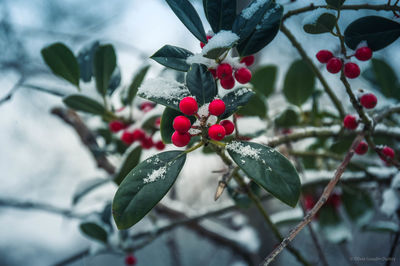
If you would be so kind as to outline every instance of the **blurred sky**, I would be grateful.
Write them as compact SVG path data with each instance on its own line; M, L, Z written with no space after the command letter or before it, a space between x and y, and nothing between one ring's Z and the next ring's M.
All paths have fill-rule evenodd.
M199 43L176 17L163 0L132 1L116 0L0 0L0 21L4 19L9 21L28 54L30 67L46 70L40 56L40 48L55 41L62 41L77 51L90 42L96 40L115 45L118 55L118 63L122 72L123 84L128 84L133 74L140 66L150 63L152 67L148 77L155 77L163 68L147 58L164 45L169 44L183 47L194 52L200 52ZM96 177L107 177L102 171L97 169L90 155L81 144L74 131L49 113L50 108L61 104L60 98L27 89L20 89L14 96L12 100L0 106L0 123L2 129L0 139L0 196L48 203L69 209L71 202L71 196L80 182ZM22 265L39 266L46 265L77 251L90 243L78 233L76 221L36 211L22 211L0 208L0 265ZM180 196L192 205L214 204L211 196L215 188L205 188L205 194L198 196L190 186L203 187L211 180L215 181L216 176L204 173L199 162L202 157L197 154L189 161L178 184ZM277 38L260 53L260 64L278 64L280 79L278 84L282 84L282 77L291 62L300 57L283 35L279 34ZM311 57L320 49L339 50L336 40L327 34L319 36L305 35L299 26L304 16L298 16L289 20L287 24L301 41L307 44L307 51ZM43 84L50 88L59 89L67 93L75 91L70 86L57 78L46 75L40 75L28 81L32 84ZM398 42L376 55L388 60L396 70L400 67L400 56ZM0 76L0 96L5 95L19 78L16 73L3 71ZM102 189L84 208L98 208L104 198L112 198L115 188L110 186ZM15 48L4 42L0 44L2 50L0 58L12 56ZM347 11L341 21L342 25L346 25L362 13ZM343 88L336 83L337 76L325 75L339 95L344 96ZM323 3L323 1L308 1L304 0L284 6L286 10L312 3ZM272 112L278 112L282 100L278 95L270 104ZM201 10L201 1L193 1L203 20L206 31L210 29ZM201 162L211 164L213 168L218 168L220 164L211 157ZM382 3L387 1L356 1L348 0L350 4L361 3ZM351 82L355 88L364 86L361 80ZM381 12L383 16L393 17L387 12ZM210 177L204 181L199 178L205 175ZM23 263L29 256L29 264ZM363 12L362 14L376 13L378 12ZM367 67L363 62L361 69Z

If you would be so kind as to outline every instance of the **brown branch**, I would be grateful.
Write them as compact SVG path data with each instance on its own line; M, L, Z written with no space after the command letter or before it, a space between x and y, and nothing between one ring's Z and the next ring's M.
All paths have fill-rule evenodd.
M361 10L361 9L365 10L386 11L400 11L400 7L395 5L392 5L394 6L383 4L385 5L375 5L365 4L361 4L359 5L344 5L339 9L342 10ZM325 5L317 5L311 4L311 5L301 8L289 11L283 16L282 21L284 21L292 16L296 15L315 10L319 8L330 8L329 6Z
M98 167L104 169L108 174L113 175L117 169L109 161L105 155L100 152L99 147L97 143L96 138L92 131L88 128L77 113L71 109L67 109L58 107L51 110L51 113L59 117L65 122L73 127L79 136L82 142L88 149L91 153L96 162Z
M274 249L264 260L262 264L265 266L270 264L274 260L276 256L282 252L284 248L288 246L288 245L298 234L306 225L310 223L312 219L318 211L325 203L342 175L354 154L354 150L358 145L364 137L364 133L360 133L354 140L349 150L344 159L340 165L337 169L334 176L325 188L321 196L315 205L306 215L300 223L290 231L289 235L283 239L279 246Z

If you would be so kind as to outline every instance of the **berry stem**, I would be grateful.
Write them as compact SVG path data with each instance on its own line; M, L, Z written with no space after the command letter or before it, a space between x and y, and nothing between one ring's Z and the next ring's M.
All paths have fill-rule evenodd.
M210 139L210 140L207 141L209 142L220 147L225 148L226 146L226 144L222 142Z
M192 152L197 149L203 146L204 144L204 142L202 141L200 142L194 146L193 146L190 148L184 151L184 153L187 153L185 154Z

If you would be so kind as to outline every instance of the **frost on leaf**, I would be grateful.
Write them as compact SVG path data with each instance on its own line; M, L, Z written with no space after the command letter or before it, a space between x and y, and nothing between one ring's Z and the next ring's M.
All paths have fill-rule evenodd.
M231 31L227 31L223 30L213 36L204 47L201 54L205 55L212 50L220 48L229 48L233 46L239 39L239 36Z
M185 85L174 80L162 78L156 78L150 79L145 81L138 90L138 95L146 99L156 101L156 102L161 100L168 104L178 105L180 100L185 97L190 95L189 90L185 86Z
M241 156L253 159L260 162L265 165L266 165L266 170L271 171L272 171L271 167L268 166L265 160L261 158L262 154L262 150L254 148L248 145L244 145L243 143L235 141L233 141L226 146L227 149L241 155ZM270 151L268 152L274 152L272 151L274 150Z

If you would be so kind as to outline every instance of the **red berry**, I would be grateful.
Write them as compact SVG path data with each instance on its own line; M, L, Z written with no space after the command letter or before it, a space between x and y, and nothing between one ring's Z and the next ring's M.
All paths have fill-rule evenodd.
M286 134L284 135L291 134L293 132L292 129L288 128L284 128L283 130L282 128L282 134Z
M125 144L129 145L133 143L135 139L134 138L133 134L131 132L125 131L124 131L121 137L121 142L122 140Z
M154 126L155 124L155 127L159 127L161 122L161 117L157 117L159 118L156 118L155 122Z
M358 144L358 145L355 150L355 153L359 155L365 155L363 154L367 153L368 149L368 144L366 142L362 141Z
M228 135L229 135L233 133L235 127L234 126L233 122L232 122L229 120L224 120L220 122L220 126L221 124L224 128L227 136Z
M204 48L205 44L202 42L200 42L200 47L203 48ZM207 40L207 41L211 39L213 37L208 35L206 36Z
M183 133L188 132L191 127L191 123L189 119L187 117L183 116L177 116L173 121L173 128L177 131L181 133Z
M210 68L208 69L210 73L211 73L214 78L214 79L218 77L217 76L216 69Z
M304 198L304 206L307 211L311 210L314 206L316 202L313 196L311 195L305 195Z
M155 105L154 103L150 102L143 102L140 106L140 110L144 111L142 112L147 112L153 109Z
M160 140L161 141L157 141L154 145L157 150L163 150L165 148L165 144Z
M360 99L360 102L363 107L367 109L371 109L375 107L377 104L377 98L374 94L370 93L369 93L362 95Z
M333 53L328 50L320 50L316 55L317 60L321 63L325 63L324 64L328 62L332 57L333 59Z
M381 151L382 155L380 155L380 158L387 163L388 163L387 157L388 158L393 159L395 155L395 153L393 149L389 147L384 147Z
M132 135L133 141L139 141L143 140L146 136L145 132L144 131L140 129L137 129L133 131Z
M342 61L340 59L333 57L327 63L326 67L328 71L329 72L333 74L339 73L342 67Z
M221 79L220 82L221 86L225 89L228 90L233 88L235 84L235 79L232 77L228 78L230 79L224 79L226 80Z
M224 138L226 134L225 129L222 125L216 124L214 125L212 125L208 130L208 134L211 139L219 141L223 139Z
M145 138L141 140L141 144L142 148L147 149L149 149L153 147L154 143L151 137L149 136L150 137L145 137Z
M338 208L340 206L341 202L341 196L339 194L335 193L333 193L327 200L326 204L335 207L333 208Z
M343 121L343 124L345 128L352 130L356 129L358 126L358 122L356 117L352 115L346 115Z
M252 55L247 56L243 57L240 61L240 63L244 63L246 66L250 66L254 63L255 59L256 58Z
M222 80L226 79L230 79L232 76L233 69L232 69L231 65L226 63L221 63L217 68L216 73L218 78Z
M125 258L125 264L128 265L135 265L137 262L137 260L135 256L131 255L127 255Z
M348 78L352 79L357 78L360 74L360 69L358 65L354 63L350 62L349 62L344 65L344 75Z
M372 56L372 50L368 47L361 47L356 50L355 55L356 58L361 61L368 61Z
M116 133L125 128L126 126L123 122L116 120L109 122L109 127L110 131L114 132L115 133Z
M176 146L179 147L183 147L187 145L190 141L191 137L189 133L180 133L176 131L175 131L172 136L171 139L172 143Z
M215 99L209 104L208 109L210 114L216 116L222 115L225 111L225 109L226 107L224 102L220 99Z
M251 79L252 75L250 70L246 68L239 68L235 73L235 77L238 82L242 84L244 84L248 83Z
M198 109L198 105L196 101L193 97L186 97L182 99L179 104L179 108L183 114L184 113L186 115L192 115L196 113Z

